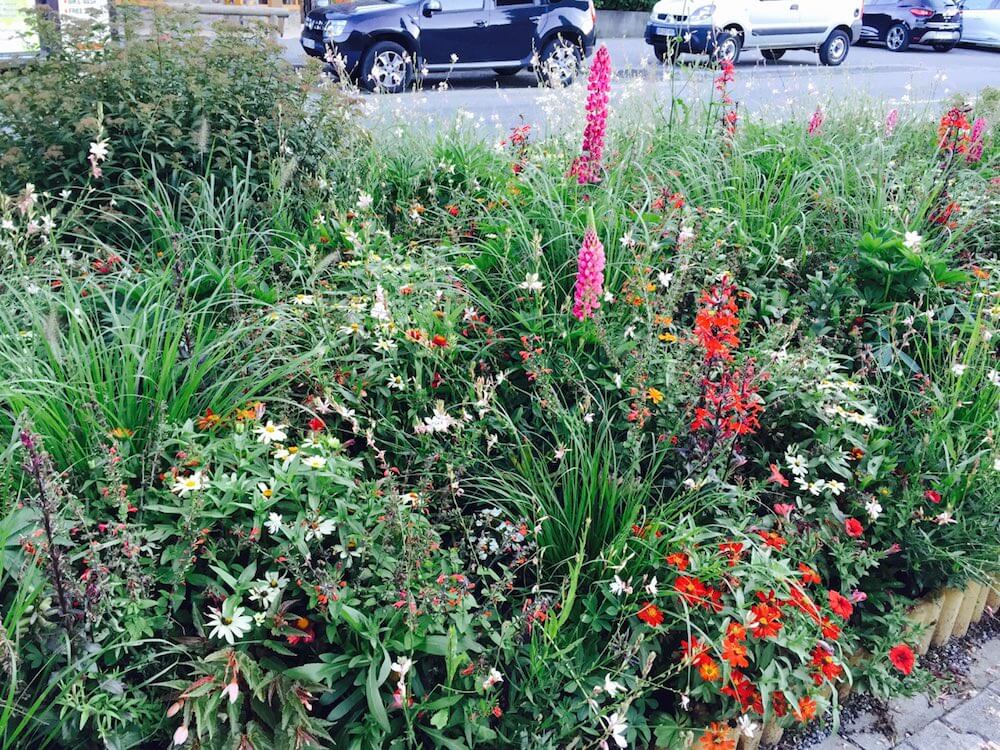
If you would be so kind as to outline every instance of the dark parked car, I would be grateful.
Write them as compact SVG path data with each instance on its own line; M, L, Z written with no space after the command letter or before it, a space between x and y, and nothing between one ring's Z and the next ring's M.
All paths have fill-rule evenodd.
M926 44L941 52L950 51L960 42L962 31L962 7L951 0L870 0L865 4L863 16L862 41L882 42L890 51L903 52L912 44Z
M527 67L536 68L541 75L562 85L571 82L585 56L589 56L594 47L596 14L592 0L364 0L357 2L334 4L309 12L299 41L309 55L325 58L369 90L397 93L411 85L416 71L438 72L491 69L500 75L512 75Z

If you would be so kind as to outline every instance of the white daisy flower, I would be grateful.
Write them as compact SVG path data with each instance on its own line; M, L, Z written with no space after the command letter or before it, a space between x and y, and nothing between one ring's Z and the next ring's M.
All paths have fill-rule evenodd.
M209 608L210 613L207 624L213 626L209 637L226 640L232 646L236 640L241 638L249 632L252 626L252 618L244 613L244 608L240 606L234 607L231 615L225 614L226 604L221 610L213 607Z
M192 492L200 491L208 487L208 483L201 471L197 471L186 477L179 477L171 488L172 492L182 497L185 497Z
M273 442L280 443L287 440L286 425L275 425L270 419L265 425L258 425L254 430L258 436L258 441L265 444L269 444Z

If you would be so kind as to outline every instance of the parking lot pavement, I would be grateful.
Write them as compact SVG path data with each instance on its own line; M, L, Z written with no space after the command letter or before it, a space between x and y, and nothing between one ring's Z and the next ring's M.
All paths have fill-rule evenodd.
M886 107L900 106L938 111L941 103L959 93L973 95L987 85L1000 86L1000 51L960 47L945 54L917 47L903 53L892 53L878 46L854 46L844 64L836 68L823 67L814 52L790 51L781 61L767 62L755 51L745 51L736 67L736 81L731 90L745 113L770 118L795 116L835 101L861 99L867 96ZM525 121L544 130L558 127L561 118L559 100L550 90L538 87L533 73L526 72L504 78L474 72L424 78L420 89L406 94L365 96L372 113L429 123L453 120L457 115L504 130ZM601 39L610 50L617 81L613 92L618 97L638 99L651 106L667 106L675 96L690 102L707 99L711 91L714 72L704 67L705 57L684 56L680 65L667 67L655 61L647 44L641 39ZM285 38L288 59L300 63L304 58L296 38Z

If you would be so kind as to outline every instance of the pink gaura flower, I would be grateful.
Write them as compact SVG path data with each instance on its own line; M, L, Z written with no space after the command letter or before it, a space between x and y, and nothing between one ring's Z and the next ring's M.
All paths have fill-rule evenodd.
M808 123L807 130L808 135L813 136L818 134L822 126L824 119L824 114L821 108L817 106Z
M898 110L894 108L887 115L884 126L884 132L886 137L892 137L898 123L899 115Z
M597 236L593 208L588 208L588 226L578 256L578 265L575 289L573 315L580 321L590 318L599 307L603 289L605 258L604 248Z
M774 506L774 511L776 514L785 518L790 518L791 515L795 508L794 504L779 503Z
M789 480L783 476L777 464L772 463L769 468L771 473L767 481L775 483L783 487L789 487Z

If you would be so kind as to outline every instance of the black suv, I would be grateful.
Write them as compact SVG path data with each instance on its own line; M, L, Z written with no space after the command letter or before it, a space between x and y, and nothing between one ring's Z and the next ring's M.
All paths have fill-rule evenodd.
M940 52L948 52L960 42L962 30L961 6L950 0L868 0L864 7L861 41L883 42L890 51L903 52L912 44L928 44Z
M491 69L500 75L512 75L529 66L553 83L568 84L594 48L596 14L592 0L364 0L357 2L334 4L308 12L300 40L307 54L331 61L335 71L348 74L369 90L393 93L403 91L414 81L415 71L440 72Z

